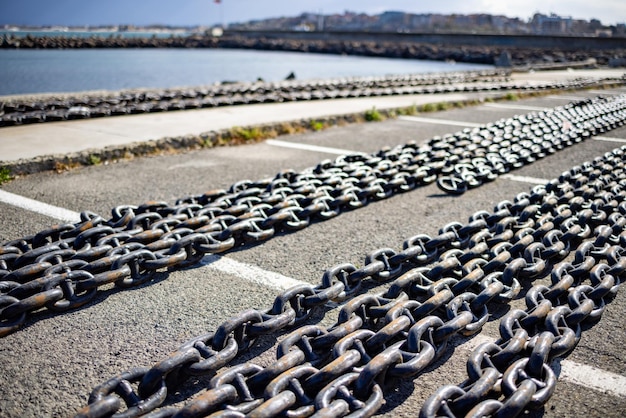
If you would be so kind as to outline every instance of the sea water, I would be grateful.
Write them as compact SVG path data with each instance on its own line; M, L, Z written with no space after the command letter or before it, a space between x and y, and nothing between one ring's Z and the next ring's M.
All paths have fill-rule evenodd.
M238 81L251 82L260 79L267 81L281 81L291 72L300 80L340 78L345 77L414 74L488 69L493 67L486 65L418 60L351 56L309 53L244 50L240 49L185 49L163 48L153 49L143 48L139 49L34 49L0 50L0 95L150 88L157 89L204 86L226 81Z

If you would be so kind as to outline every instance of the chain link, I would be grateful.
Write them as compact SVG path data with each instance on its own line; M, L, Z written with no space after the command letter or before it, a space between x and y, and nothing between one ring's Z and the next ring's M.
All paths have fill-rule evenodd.
M43 100L12 100L4 103L0 121L0 127L72 119L78 119L201 108L259 103L317 100L343 98L388 96L393 95L516 90L521 91L543 91L553 89L578 89L623 82L623 78L580 78L569 80L531 83L511 81L509 71L493 70L458 72L426 75L420 74L373 77L355 77L330 80L241 83L225 84L192 89L136 92L125 91L103 97L86 96L72 97L54 97Z
M129 370L95 388L85 409L77 416L202 416L214 413L221 415L371 416L383 403L383 389L395 379L413 377L445 353L448 340L455 335L471 336L483 328L494 304L508 303L521 292L521 284L551 275L553 286L535 286L526 295L528 310L513 310L502 319L500 342L476 349L469 383L441 389L424 407L425 416L446 413L450 415L493 411L506 416L546 403L556 383L548 361L572 351L580 336L580 323L597 319L617 289L626 261L621 257L626 219L624 149L619 149L569 171L547 184L471 216L468 223L446 224L435 237L419 234L404 241L401 252L386 247L370 252L362 269L345 262L326 271L319 286L297 286L277 296L271 309L249 309L224 322L215 332L196 338L153 367ZM62 311L86 304L95 296L99 287L110 283L126 288L150 281L155 270L195 263L206 253L218 253L272 237L277 232L296 230L374 201L436 181L447 192L459 193L588 137L622 125L626 119L626 96L576 102L566 106L505 120L429 141L426 145L409 144L373 154L347 155L298 173L288 170L271 179L237 182L229 188L180 199L173 205L157 202L115 208L109 221L89 212L82 213L80 224L60 225L0 246L0 319L2 336L19 328L28 313L43 308ZM259 336L276 335L297 327L278 344L277 362L266 368L250 362L228 366L241 353L252 347ZM212 377L207 391L180 409L162 407L170 393L198 374ZM333 327L305 325L314 309L331 301L345 301ZM365 279L383 282L394 280L387 293L357 295ZM445 178L460 186L446 187Z
M277 233L295 231L306 227L312 222L325 220L375 201L434 182L445 192L459 194L509 171L597 134L622 125L626 119L626 96L578 101L562 107L517 117L433 139L421 146L413 143L382 150L374 154L357 154L342 156L333 161L327 160L303 172L283 171L273 178L256 181L245 180L234 184L227 190L216 190L180 199L173 206L163 202L148 202L139 206L124 205L114 208L109 220L89 212L81 213L81 223L54 226L35 235L5 243L0 248L0 276L1 284L0 337L20 328L28 313L43 308L60 311L75 308L93 300L101 286L112 283L121 288L136 286L150 281L156 270L194 265L207 253L223 253L237 247L270 239ZM431 261L438 242L431 242L424 246L408 245L402 253L384 250L368 259L365 268L347 273L341 270L306 297L306 306L299 307L298 318L305 319L314 304L347 297L355 293L365 277L384 282L398 276L414 259ZM453 228L447 234L459 233Z
M581 335L581 325L596 321L617 290L626 267L624 252L626 213L626 146L563 174L560 178L516 196L513 201L502 201L492 212L480 211L471 216L466 224L455 223L444 226L437 237L420 236L407 240L402 247L422 256L422 248L430 251L428 259L412 258L411 266L419 266L404 271L382 295L363 294L345 302L333 326L301 325L283 338L276 349L277 362L264 368L251 361L231 367L226 364L247 348L259 332L254 327L265 322L260 311L246 311L225 322L215 333L184 344L175 354L141 374L130 371L112 379L94 391L89 405L76 416L106 416L113 412L135 416L136 407L151 417L216 416L372 416L383 403L383 392L398 379L414 378L446 352L449 339L454 335L472 336L480 331L498 305L507 304L521 292L521 285L549 276L553 286L535 285L526 293L527 310L512 309L500 321L501 340L480 345L468 360L469 380L458 386L444 386L426 402L420 416L512 416L544 404L553 392L557 381L549 363L554 357L567 355L576 345ZM164 408L148 413L163 387L175 391L168 378L175 374L178 384L197 373L197 364L212 360L210 368L202 367L202 374L213 376L206 391L180 408ZM309 297L303 289L294 288L277 297L271 312L301 309L298 302ZM344 270L348 276L358 270L342 265L326 271L325 280ZM372 260L394 251L380 248L367 257ZM222 355L227 339L235 340L229 356ZM123 388L131 388L133 396L119 395ZM397 268L388 264L384 271L392 271ZM102 415L98 411L115 404Z

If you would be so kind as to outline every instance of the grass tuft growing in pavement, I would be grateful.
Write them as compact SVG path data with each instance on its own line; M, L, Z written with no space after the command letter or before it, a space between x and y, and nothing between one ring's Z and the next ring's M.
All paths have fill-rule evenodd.
M257 127L250 128L234 128L231 132L231 138L236 139L242 140L245 142L249 142L261 140L264 136L262 131Z
M310 122L310 126L312 130L316 131L320 131L324 129L325 127L323 122L313 120L313 121Z
M365 112L365 120L369 122L374 121L382 121L384 118L382 114L375 108L375 107Z
M1 185L13 179L13 178L9 169L10 168L4 167L0 167L0 185Z
M73 170L81 166L81 165L78 161L74 161L70 159L63 161L56 161L54 164L54 170L58 173L60 173Z
M94 154L90 154L92 155L89 155L87 162L90 165L98 165L102 163L102 161L100 157Z
M397 115L410 116L415 115L419 112L418 111L417 105L413 104L412 106L396 109L395 114Z

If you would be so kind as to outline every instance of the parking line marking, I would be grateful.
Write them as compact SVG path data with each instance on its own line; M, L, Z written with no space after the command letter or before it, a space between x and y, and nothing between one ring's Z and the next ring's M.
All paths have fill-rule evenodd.
M575 384L579 386L609 393L614 396L626 397L626 377L621 375L566 359L560 359L560 361L553 361L550 367L557 372L561 369L557 379ZM458 346L465 350L472 351L480 345L487 342L492 343L496 342L496 339L485 335L480 334Z
M615 93L610 91L613 90L619 90L622 88L611 88L613 89L601 90L589 90L586 92L593 94L602 95L606 96L604 95L610 94L608 95L617 94Z
M7 204L50 217L61 221L75 223L80 222L81 218L79 213L51 205L28 198L2 190L0 190L0 201Z
M501 176L501 177L505 179L513 181L529 183L534 184L538 184L543 185L549 182L549 180L544 179L540 178L525 176L518 176L509 174L505 174Z
M311 285L307 282L301 281L218 255L211 254L204 257L201 264L215 270L229 274L245 280L254 283L278 290L285 290L294 286ZM606 392L615 396L626 397L626 377L587 365L564 359L560 361L560 372L559 379L584 387ZM74 222L80 221L80 213L51 205L8 192L0 189L0 201L24 209L63 221ZM460 346L471 350L483 342L496 340L490 337L479 335ZM506 174L503 178L518 181L546 183L544 179Z
M480 127L485 125L479 124L475 123L455 121L442 119L427 118L412 116L398 116L398 120L403 120L417 122L436 124L456 126L469 127Z
M213 254L209 254L202 259L201 264L222 272L227 273L254 283L262 285L279 290L285 290L294 286L303 285L310 285L310 283L298 280L230 259ZM14 206L41 214L58 220L75 223L80 222L80 214L76 212L44 203L28 198L8 192L0 189L0 201L8 204Z
M626 143L626 139L611 137L602 137L596 136L592 138L595 140L609 142L615 142Z
M506 109L522 110L539 111L543 111L547 109L548 108L543 107L539 107L522 105L518 105L498 103L484 103L483 106Z
M318 146L306 144L299 143L295 143L284 141L269 139L264 141L269 145L281 147L298 149L317 152L334 154L338 155L355 154L361 154L361 152L350 150L335 148Z
M235 260L214 254L209 254L202 259L201 264L215 270L235 276L246 281L261 285L277 290L282 291L295 286L306 285L313 286L306 282L297 280L280 274L265 270L255 266L239 262Z
M594 367L568 360L563 360L560 362L561 372L558 378L581 386L611 393L615 396L626 397L626 377Z
M550 99L561 99L569 101L576 101L585 100L586 98L587 97L578 96L558 95L552 95L547 97Z

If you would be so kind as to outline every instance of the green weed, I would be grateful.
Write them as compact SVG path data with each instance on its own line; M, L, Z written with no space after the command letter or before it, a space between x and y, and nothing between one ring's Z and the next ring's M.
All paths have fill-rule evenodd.
M4 167L0 167L0 185L1 185L9 181L13 178L9 169L10 168Z
M324 125L323 122L317 121L311 121L310 124L311 129L312 129L315 131L319 131L324 129Z
M231 138L236 139L242 140L246 142L259 140L263 138L263 134L261 130L257 127L247 128L240 128L238 127L233 129L231 132Z
M102 162L100 157L96 155L92 154L88 156L88 161L87 161L89 165L98 165Z
M396 110L397 115L403 115L408 116L415 115L418 113L418 109L416 105L414 103L414 105L407 107L401 108Z
M372 108L372 109L365 112L365 120L369 122L374 121L381 121L383 120L383 116L381 114L376 108Z

